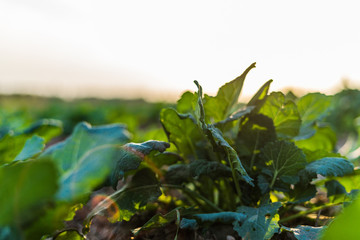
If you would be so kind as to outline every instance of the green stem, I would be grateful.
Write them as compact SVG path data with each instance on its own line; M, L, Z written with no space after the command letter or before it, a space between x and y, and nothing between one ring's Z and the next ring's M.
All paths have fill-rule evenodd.
M302 211L298 213L285 218L279 220L279 223L283 223L297 218L300 217L304 216L313 212L315 212L327 208L339 205L339 204L343 204L341 203L332 203L328 204L320 206L304 211Z
M203 201L209 206L211 207L213 211L219 212L223 212L225 210L223 210L217 206L212 202L208 199L194 191L191 190L183 186L170 184L162 184L161 186L163 187L179 189L183 191L183 192L192 197L197 198Z
M233 180L235 185L236 191L240 201L241 201L241 197L242 195L240 187L239 182L237 175L236 169L234 169L233 164L230 158L230 153L229 155L228 150L226 153L228 162L229 162L232 172Z
M275 183L278 173L279 172L275 170L274 173L274 175L270 185L270 189L272 189Z

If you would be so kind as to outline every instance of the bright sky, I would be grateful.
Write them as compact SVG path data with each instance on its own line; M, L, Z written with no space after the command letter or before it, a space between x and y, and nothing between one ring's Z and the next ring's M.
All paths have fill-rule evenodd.
M123 97L143 97L149 99L175 100L186 90L196 90L193 80L198 80L206 93L215 94L218 87L240 75L252 62L257 62L257 67L250 72L244 86L243 95L248 96L254 93L266 80L273 79L272 91L289 87L328 92L341 84L341 80L345 78L350 80L350 86L360 87L360 2L356 0L349 1L313 0L294 1L284 0L245 1L217 0L184 0L180 1L166 0L99 1L81 0L0 0L0 92L23 92L46 95L58 95L67 97L82 96Z

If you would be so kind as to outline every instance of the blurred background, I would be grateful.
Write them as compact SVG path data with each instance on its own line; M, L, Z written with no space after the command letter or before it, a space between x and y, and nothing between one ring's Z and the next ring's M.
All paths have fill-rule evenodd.
M296 92L317 91L333 93L345 86L355 88L360 86L360 33L358 26L360 19L358 12L360 4L357 0L333 1L303 1L296 3L283 0L267 1L224 1L200 0L194 1L136 0L132 1L50 0L0 0L0 94L21 93L45 96L55 96L71 99L78 97L124 98L141 98L151 101L173 102L186 90L197 90L192 80L198 80L206 93L214 94L221 85L237 77L253 62L257 62L257 68L251 71L244 85L243 98L249 97L267 80L274 79L271 90L291 89Z

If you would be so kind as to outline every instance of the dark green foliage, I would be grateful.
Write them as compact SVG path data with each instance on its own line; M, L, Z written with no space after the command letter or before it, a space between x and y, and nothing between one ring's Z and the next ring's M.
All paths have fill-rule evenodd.
M58 175L55 165L50 161L41 161L37 160L35 161L19 162L14 164L0 167L0 196L2 196L0 199L0 226L13 225L20 226L34 220L36 216L40 215L46 206L54 200L54 196L58 187L57 179Z
M354 168L353 164L347 160L342 158L332 158L328 157L330 158L323 158L312 162L305 167L306 171L310 174L321 174L321 175L329 177L334 176L343 176L347 174L351 174L353 172Z
M108 109L90 110L95 106L103 106L90 101L94 106L82 102L76 107L62 108L62 113L69 112L67 117L61 116L65 126L65 133L70 134L69 124L89 119L96 124L106 119L108 123L125 122L134 134L132 139L129 131L123 124L112 124L93 127L89 123L79 122L67 139L57 138L62 132L62 121L43 119L31 124L31 115L0 110L0 239L38 239L42 238L67 239L84 239L95 215L105 215L110 222L128 221L145 210L157 213L136 230L143 231L158 227L164 228L173 223L177 225L176 239L181 229L203 232L214 226L227 226L243 239L270 239L293 234L296 239L315 239L325 231L325 240L334 235L334 231L347 225L344 220L335 220L327 230L298 224L315 222L307 216L311 213L322 214L322 210L337 205L346 204L356 212L359 205L357 201L351 206L359 190L359 170L354 171L355 160L351 162L336 151L339 146L339 133L333 108L341 108L337 102L347 98L343 95L335 98L318 93L311 93L299 98L291 93L269 92L271 80L262 85L248 103L238 103L246 75L255 66L255 62L247 68L242 75L220 87L216 96L203 95L201 86L196 80L197 92L185 92L175 106L160 110L161 104L147 111L146 103L137 109L119 107L112 101L106 102L112 106ZM71 221L76 213L89 200L90 213L78 229L65 229L64 221ZM112 191L106 196L91 193L104 186L113 186L100 190ZM356 216L346 211L344 215L356 222ZM352 140L352 150L359 148L357 140ZM135 115L119 114L120 110L129 111ZM42 117L59 116L59 112L54 115L43 113ZM325 201L319 197L325 190L327 194ZM150 120L144 120L143 114L148 114ZM317 219L315 224L325 224ZM128 104L135 107L136 101ZM140 143L129 143L130 139ZM333 119L327 124L326 119Z
M277 214L278 209L281 207L281 203L277 202L267 205L263 205L258 208L252 208L244 206L238 208L237 212L246 216L247 216L243 222L236 221L233 223L234 229L239 235L239 236L243 238L256 239L270 239L273 235L279 231L279 227L278 222L279 217Z

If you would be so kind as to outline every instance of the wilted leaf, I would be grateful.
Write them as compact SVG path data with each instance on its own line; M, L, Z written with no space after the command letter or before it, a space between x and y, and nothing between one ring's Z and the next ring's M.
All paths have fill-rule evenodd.
M233 222L234 229L239 235L240 237L248 239L258 239L256 240L270 239L273 235L279 231L279 224L278 226L279 217L277 213L278 209L282 206L280 202L276 202L271 204L263 205L258 208L254 208L245 206L242 206L237 209L237 212L246 215L247 217L243 223L239 222Z

